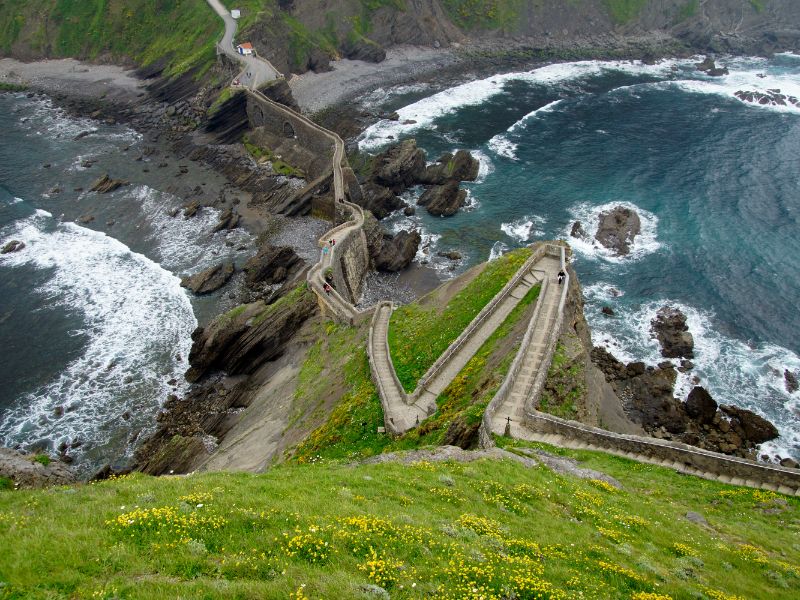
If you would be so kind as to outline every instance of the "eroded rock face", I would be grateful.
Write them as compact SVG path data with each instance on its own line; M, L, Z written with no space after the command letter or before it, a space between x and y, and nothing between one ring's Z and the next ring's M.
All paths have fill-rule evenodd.
M397 272L407 267L411 262L416 254L421 240L421 236L417 230L410 231L401 231L390 239L385 239L379 254L375 259L375 266L377 270L391 272Z
M90 190L99 193L108 193L113 191L124 185L128 185L128 181L110 178L108 174L104 174L92 184Z
M720 410L730 418L732 427L745 443L756 445L777 438L779 433L776 427L767 420L751 411L737 407L728 405L721 405Z
M685 405L686 415L701 424L711 423L716 415L718 405L705 388L699 386L695 386L688 395Z
M370 181L365 183L362 187L362 200L359 204L365 209L371 211L376 218L381 219L387 216L392 212L406 205L391 189L374 183Z
M302 324L316 309L316 301L313 293L304 288L288 295L272 305L267 305L262 301L239 306L228 313L221 315L205 328L197 328L192 335L193 343L189 358L190 366L185 378L191 382L196 382L209 372L221 370L231 375L250 374L266 361L273 360L281 355L284 346Z
M631 209L622 206L618 206L609 211L600 213L598 228L595 238L603 246L613 251L619 256L624 256L630 253L630 248L636 235L640 234L641 226L639 215Z
M240 216L238 212L231 208L226 208L221 214L218 221L213 230L215 232L226 230L231 230L237 227L240 220Z
M658 310L656 317L651 322L651 329L656 336L662 348L661 355L668 358L694 358L693 350L694 343L692 334L688 331L687 320L686 316L677 308L665 306Z
M363 37L359 39L345 42L342 49L346 58L353 60L360 60L368 62L379 63L386 59L386 52L383 47L374 42Z
M12 449L0 448L0 476L14 481L15 486L22 488L39 488L57 485L67 485L77 481L77 475L69 466L60 461L53 459L46 466L34 460L34 455L26 454Z
M235 272L234 263L226 262L211 267L191 276L182 278L181 282L181 286L189 289L196 294L201 295L215 291L225 285Z
M424 207L431 215L438 216L450 216L454 214L465 204L466 196L466 190L459 189L459 182L455 180L451 180L442 185L434 185L427 189L418 200L417 204Z
M291 247L285 246L273 246L269 244L263 244L259 249L257 254L249 259L243 269L246 274L246 283L248 287L253 288L261 284L274 284L283 282L289 274L294 272L302 266L303 262Z

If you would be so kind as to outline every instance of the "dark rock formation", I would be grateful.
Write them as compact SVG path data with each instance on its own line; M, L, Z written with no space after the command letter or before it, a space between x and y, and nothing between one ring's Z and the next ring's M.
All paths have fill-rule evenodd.
M196 294L200 295L212 292L220 288L225 285L235 272L235 268L232 263L226 262L213 266L194 275L182 278L181 282L181 286L189 289Z
M0 250L0 254L5 254L22 250L25 246L24 242L17 240L11 240L3 246Z
M110 178L108 174L104 174L92 184L90 190L99 193L108 193L114 191L120 187L128 184L129 182L122 180Z
M39 488L57 485L67 485L77 481L77 475L70 467L63 462L53 459L46 465L34 460L35 455L22 453L18 451L0 447L0 477L11 479L16 487L23 488Z
M450 216L456 213L458 209L464 205L466 197L466 191L459 188L459 182L455 180L451 180L442 185L434 185L427 189L418 200L417 204L425 207L430 214L436 216Z
M206 328L197 328L192 335L193 344L189 358L191 367L186 374L186 380L196 382L209 372L222 370L231 375L252 373L262 364L281 355L284 345L299 327L317 309L314 294L303 287L271 305L267 305L262 301L240 306L220 316Z
M742 438L742 441L751 445L756 445L777 438L779 433L776 427L770 422L751 411L737 407L728 405L720 405L720 410L730 418L731 426L736 433Z
M800 384L798 382L798 378L796 374L792 372L785 368L784 374L784 378L786 390L790 393L794 393L796 391L800 388Z
M575 238L582 239L586 238L586 233L580 221L575 221L573 224L570 232L570 236Z
M641 227L639 216L635 211L622 206L617 206L611 210L600 214L598 228L595 238L603 246L613 251L619 256L630 254L630 246L634 240L635 236L639 234Z
M734 95L743 102L771 106L784 106L791 105L800 107L800 99L795 96L782 94L780 89L770 89L765 92L753 91L744 91L740 90L735 92Z
M364 209L371 211L376 218L381 219L387 216L392 212L406 205L391 189L374 183L375 182L369 181L362 186L362 200L360 204Z
M425 152L417 147L415 139L409 139L391 147L377 155L374 159L371 179L376 183L390 189L396 193L400 193L416 182L425 169Z
M221 214L218 221L213 230L215 232L226 230L231 230L237 227L240 221L240 216L238 212L230 208L226 208Z
M421 236L417 230L410 231L401 231L393 237L395 238L385 239L379 254L375 260L375 265L376 269L381 271L396 272L406 268L411 262L416 254L421 240Z
M279 78L271 81L263 85L259 90L263 94L268 98L291 109L299 112L300 108L298 106L286 79ZM314 53L315 59L315 63L321 70L323 63L322 56L318 53ZM330 70L329 68L322 70Z
M443 257L454 261L459 260L463 257L458 251L452 250L447 252L441 251L437 253L437 256Z
M474 181L478 175L480 163L467 150L458 150L455 155L448 153L443 154L434 165L428 166L418 178L418 182L423 184L440 185L450 180L465 181Z
M451 446L456 446L466 450L477 447L480 422L476 420L474 423L470 424L463 415L459 415L451 421L442 441L442 445Z
M793 468L795 469L800 468L800 463L789 457L785 457L787 458L782 458L779 462L780 465L786 468Z
M662 348L661 355L668 358L693 358L693 337L686 324L686 316L678 309L666 306L659 309L656 316L651 322L651 329L656 336Z
M344 43L342 49L345 57L352 60L360 60L368 62L379 63L386 59L386 51L378 43L363 37L355 39L347 39Z
M701 424L707 424L712 422L717 412L717 403L703 387L695 386L689 394L685 403L685 409L687 416Z
M706 56L704 60L696 65L696 68L700 71L704 72L711 76L719 76L728 75L730 71L725 67L717 67L714 59L710 56Z
M606 315L607 316L614 316L615 312L611 307L607 306L603 306L601 309L602 314Z
M249 259L243 269L246 274L246 285L252 289L263 284L270 285L283 282L291 274L295 272L302 266L303 262L291 247L285 246L273 246L269 244L263 244L259 249L257 254Z

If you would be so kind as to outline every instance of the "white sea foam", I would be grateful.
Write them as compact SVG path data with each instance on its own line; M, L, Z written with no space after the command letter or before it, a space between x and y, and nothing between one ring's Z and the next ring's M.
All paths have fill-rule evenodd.
M544 232L540 228L547 222L544 217L537 215L529 215L508 223L503 223L500 227L503 232L514 240L517 244L525 244L529 243L536 237L543 236Z
M771 420L779 430L782 437L761 448L784 455L800 456L800 392L789 393L786 389L783 375L785 368L796 373L800 370L800 357L788 349L772 344L751 345L720 333L714 326L714 314L682 303L666 300L649 302L632 309L615 304L611 286L603 282L586 287L587 308L586 315L593 332L593 344L607 348L614 356L625 362L640 360L653 365L665 360L660 353L660 347L651 330L651 322L660 308L666 305L678 308L686 315L688 327L694 338L694 368L686 373L679 373L675 388L675 397L685 400L695 383L692 378L697 376L718 402L747 408ZM602 305L610 305L616 312L615 317L607 317L600 312Z
M486 153L479 149L471 150L472 156L479 161L479 168L477 177L474 183L480 183L484 182L487 176L495 170L493 163Z
M511 81L523 81L542 84L552 84L598 74L607 71L621 71L635 73L668 74L674 61L663 61L657 65L646 65L624 61L582 61L570 63L558 63L538 68L528 72L520 72L498 75L470 82L445 90L402 108L397 111L399 117L398 121L381 120L365 130L359 139L360 147L365 150L375 149L391 140L418 129L429 128L436 119L464 107L478 105L504 91L505 84Z
M504 242L500 241L496 241L491 248L490 253L488 260L490 261L494 260L498 258L510 250L510 247Z
M56 106L48 97L37 97L33 102L33 110L31 115L24 117L31 126L28 130L30 135L45 136L51 138L72 138L83 132L89 132L94 135L100 132L97 122L91 119L74 117L67 114L64 110ZM107 141L112 140L127 141L131 142L142 139L141 135L132 129L122 126L116 126L112 130L108 128L102 132L102 138Z
M658 218L652 213L638 207L631 202L619 201L596 206L586 203L581 203L572 207L570 211L571 218L564 231L564 235L574 250L581 255L593 260L602 259L609 262L622 262L640 259L661 249L662 245L657 238L657 232ZM594 237L597 232L599 223L599 215L618 206L620 206L636 211L639 216L641 224L640 233L635 237L629 254L622 257L617 256L614 252L601 245ZM584 238L577 238L570 235L573 224L575 220L580 221L586 234Z
M518 146L517 144L509 140L506 133L494 135L487 143L487 147L497 155L512 160L517 160L516 153Z
M132 189L129 193L140 205L146 220L153 232L153 239L160 264L172 271L181 273L196 272L218 263L224 258L232 258L236 253L235 247L249 244L251 237L244 229L238 228L234 230L214 233L213 229L219 219L220 211L214 208L204 207L194 217L186 218L179 214L175 217L170 216L170 211L180 206L181 201L176 197L142 185ZM233 246L224 246L224 239L232 242Z
M25 242L26 250L0 257L0 263L5 269L25 265L47 270L49 279L38 291L54 305L80 312L82 324L72 334L85 340L83 354L68 364L59 377L20 399L19 404L3 414L0 424L4 444L27 443L49 438L54 444L79 438L85 443L81 450L106 443L117 436L126 411L130 416L129 426L139 428L152 426L152 416L170 392L181 392L184 384L168 385L169 380L183 381L185 365L179 357L187 357L191 344L190 335L196 324L191 305L177 278L144 256L133 252L118 240L72 223L56 223L46 211L37 210L32 216L15 224L14 238ZM59 419L53 415L59 406L66 412Z

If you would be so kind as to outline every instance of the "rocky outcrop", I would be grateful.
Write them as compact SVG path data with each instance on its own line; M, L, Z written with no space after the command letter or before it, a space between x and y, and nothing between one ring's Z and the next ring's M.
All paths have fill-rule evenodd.
M405 206L405 203L388 188L377 184L369 180L361 187L362 191L362 199L359 204L363 208L370 211L376 218L381 219L387 216L396 210Z
M265 243L259 249L257 254L249 259L243 268L246 274L246 283L249 288L254 289L264 285L271 285L284 282L290 274L294 274L304 263L290 246L275 246Z
M765 92L740 90L733 94L740 100L747 103L769 106L793 106L800 107L800 98L790 95L783 94L780 89L770 89Z
M417 182L425 169L426 158L424 151L417 148L415 139L407 139L375 156L372 170L371 179L375 184L383 186L398 194Z
M656 316L651 322L651 329L660 343L662 356L669 358L693 358L694 341L686 323L687 318L679 309L666 306L659 309Z
M213 230L215 232L226 230L231 230L237 227L240 221L240 216L238 212L231 208L227 208L221 213L218 221Z
M37 456L45 456L41 455L28 454L7 448L0 448L0 477L12 480L16 488L38 488L75 483L78 479L77 475L66 463L53 459L45 459L37 460Z
M466 196L466 190L460 189L458 180L451 180L442 185L435 185L428 188L420 197L417 202L418 205L425 207L430 214L436 216L450 216L454 214L465 204Z
M725 67L717 67L712 56L706 56L704 60L696 65L696 69L709 75L717 77L729 74L729 70Z
M108 174L104 174L93 183L90 190L99 193L108 193L114 191L120 187L128 184L130 182L123 180L110 178Z
M303 285L270 306L261 301L240 306L220 316L205 328L199 327L192 334L193 343L189 358L191 367L186 374L187 381L196 382L212 371L224 371L231 375L251 373L266 361L273 360L281 355L284 345L299 327L316 309L315 296Z
M20 251L26 246L24 242L17 240L11 240L3 246L0 250L0 254L5 254Z
M582 239L586 239L587 235L580 221L575 221L572 226L570 232L570 236L575 238Z
M778 436L778 431L770 422L749 410L718 404L705 388L697 386L692 389L684 403L673 397L676 373L670 362L665 362L656 367L648 367L641 363L632 363L625 365L617 360L602 348L594 348L591 353L592 360L603 373L617 395L622 401L627 415L653 436L664 439L670 439L713 451L755 459L755 446Z
M373 41L363 37L358 37L346 40L342 47L343 52L345 57L352 60L360 60L368 62L379 63L386 59L386 51L380 45Z
M211 267L200 272L194 275L182 278L181 282L181 286L189 289L194 293L200 295L210 293L217 290L226 284L235 272L235 268L233 264L229 262L225 262Z
M613 251L619 256L624 256L630 253L630 248L636 235L640 234L641 224L638 214L631 209L621 206L617 206L611 210L600 213L598 227L595 238L601 245Z
M784 378L786 390L791 394L800 389L800 383L798 383L798 378L797 374L785 368L784 373Z
M397 272L407 267L411 262L416 254L421 240L421 236L417 230L410 231L401 231L392 238L385 239L379 254L375 259L375 266L377 270L391 272Z
M424 171L418 178L417 183L435 185L441 185L450 180L465 181L475 181L478 175L480 163L467 150L458 150L455 155L448 153L443 154L434 165L427 166Z

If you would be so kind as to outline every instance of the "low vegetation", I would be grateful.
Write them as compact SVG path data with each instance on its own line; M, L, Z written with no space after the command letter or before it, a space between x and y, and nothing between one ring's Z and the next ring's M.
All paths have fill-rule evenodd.
M71 57L94 60L103 58L146 65L158 61L166 62L168 74L179 74L194 68L202 70L216 59L215 45L222 35L223 23L204 0L162 0L158 2L147 0L85 0L78 2L63 0L7 0L0 4L0 51L7 54L14 48L20 48L26 56L57 57Z
M302 169L293 166L279 158L270 148L263 147L253 143L246 135L243 140L243 144L250 155L258 162L268 161L276 174L292 177L303 178L306 176Z
M566 419L576 419L579 413L578 406L586 393L583 372L583 358L576 360L568 355L567 349L563 343L558 343L554 352L553 357L539 401L539 410Z
M650 0L604 0L607 8L613 21L619 24L624 24L634 20L641 12Z
M525 3L521 0L443 0L442 4L452 20L461 27L468 30L478 29L487 30L513 30L524 13Z
M679 475L671 471L593 452L563 452L619 480L622 490L600 480L581 480L540 467L528 468L513 461L483 460L471 463L388 463L355 467L339 464L285 464L264 474L218 473L156 479L139 474L99 483L34 491L0 491L0 530L5 546L0 558L0 597L7 598L378 598L596 598L650 600L679 599L795 598L800 581L798 534L799 499ZM700 514L709 524L687 520L689 510Z
M426 302L425 298L397 309L392 315L389 331L389 343L392 360L399 379L406 391L410 392L414 390L419 380L429 368L490 300L501 290L530 255L530 248L522 248L509 253L487 264L483 271L450 300L443 309L436 303Z

